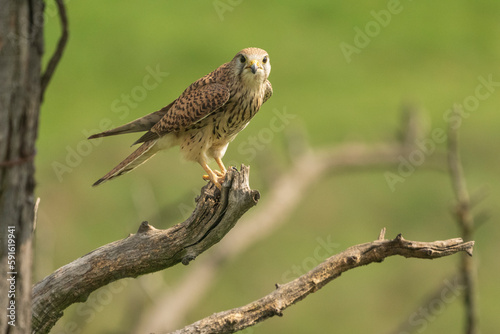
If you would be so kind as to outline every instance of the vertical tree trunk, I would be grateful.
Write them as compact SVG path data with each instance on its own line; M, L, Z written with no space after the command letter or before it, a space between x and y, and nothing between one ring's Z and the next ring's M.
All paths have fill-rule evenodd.
M43 51L43 11L44 3L40 0L0 0L0 260L0 333L29 333L31 325L31 290L32 244L34 212L34 159L40 104L40 85L41 59Z

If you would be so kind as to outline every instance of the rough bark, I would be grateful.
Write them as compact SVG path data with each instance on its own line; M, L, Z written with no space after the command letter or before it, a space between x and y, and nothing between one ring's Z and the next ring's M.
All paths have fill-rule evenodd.
M168 268L180 262L186 265L200 254L222 239L234 226L240 217L249 209L256 204L260 196L258 192L250 189L248 184L249 168L242 165L241 172L234 169L229 170L221 192L211 183L202 188L202 194L198 197L196 207L193 213L186 221L166 230L156 229L146 222L141 223L138 232L126 238L103 246L59 269L35 285L33 289L33 333L47 333L62 315L63 310L75 302L84 302L92 291L121 278L134 277Z
M0 318L0 333L26 333L30 332L31 316L31 287L32 241L34 214L34 199L33 194L35 185L33 160L35 151L40 105L40 79L41 59L43 51L43 3L39 1L0 0L0 183L0 292L0 304L2 311Z

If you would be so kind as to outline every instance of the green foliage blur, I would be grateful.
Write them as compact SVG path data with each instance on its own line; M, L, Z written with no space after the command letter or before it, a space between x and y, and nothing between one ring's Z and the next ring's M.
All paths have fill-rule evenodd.
M371 1L364 4L320 0L256 1L242 0L128 2L122 1L66 1L70 25L70 41L49 88L42 109L36 159L37 194L41 199L36 232L35 281L100 246L135 233L141 221L147 220L157 228L166 228L183 220L194 206L194 198L204 184L200 165L183 161L175 149L160 155L131 173L93 189L90 185L127 156L138 135L126 135L91 141L85 140L90 134L125 123L166 106L192 82L232 58L242 47L257 46L270 52L274 95L230 146L223 161L251 165L251 187L260 190L264 202L274 179L292 167L287 146L290 138L302 134L313 150L352 141L374 143L395 140L400 129L401 109L408 104L420 110L428 130L448 128L448 111L456 104L463 104L466 115L460 122L460 148L470 193L487 188L490 195L474 209L475 214L485 210L492 218L477 229L475 255L478 265L480 314L482 333L491 333L500 327L498 303L500 297L498 247L499 188L500 58L500 1ZM390 239L401 233L406 239L428 241L459 237L459 231L451 213L454 197L446 169L429 168L425 163L391 188L385 178L386 172L398 173L397 167L333 172L311 186L301 203L278 231L222 267L215 285L182 323L187 324L213 313L246 304L272 291L275 283L283 283L308 270L328 256L355 244L373 241L384 226ZM318 292L285 311L283 317L271 319L244 333L390 333L404 322L417 333L460 333L465 323L460 291L450 302L436 301L425 314L419 308L433 291L455 272L461 257L457 255L433 261L397 258L347 272ZM132 333L141 313L154 306L158 295L174 288L190 268L180 265L162 272L124 281L112 294L92 295L87 303L71 306L52 333ZM55 47L60 30L55 3L47 1L45 64ZM275 132L266 130L278 113L290 115ZM315 252L323 239L335 244L326 251ZM447 149L444 142L424 157L431 161L435 152ZM478 88L484 80L494 82L488 87ZM195 260L204 261L206 253Z

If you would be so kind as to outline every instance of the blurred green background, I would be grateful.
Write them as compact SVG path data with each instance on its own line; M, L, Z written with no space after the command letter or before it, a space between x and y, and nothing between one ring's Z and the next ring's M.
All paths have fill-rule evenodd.
M274 95L230 146L224 161L251 164L251 187L260 190L264 201L272 186L270 181L291 168L286 152L287 134L303 130L312 148L329 147L354 140L369 143L394 140L399 129L402 105L409 103L421 109L430 129L448 127L443 115L456 103L471 102L482 77L500 83L500 1L371 1L366 4L326 1L250 1L236 0L135 2L101 1L67 1L71 38L42 106L37 159L37 193L41 200L36 236L35 281L100 246L134 233L143 219L158 228L166 228L183 220L203 184L200 165L182 161L176 149L160 155L131 173L97 188L89 186L131 152L130 144L139 136L127 135L90 142L85 137L107 127L123 124L160 108L172 101L192 82L232 58L242 47L257 46L270 52ZM293 265L307 270L306 261L318 246L318 237L332 240L340 251L352 245L375 240L381 228L386 226L389 239L400 233L409 240L432 241L460 236L450 210L455 200L447 174L421 166L392 192L383 176L386 171L398 172L393 168L334 173L311 186L301 203L278 231L222 267L213 288L181 323L187 324L218 311L244 305L272 291ZM396 258L347 272L317 293L285 311L284 317L271 319L244 333L309 333L350 332L389 333L411 318L428 296L455 272L461 257L456 255L434 261ZM474 256L478 264L480 315L482 333L493 333L500 327L498 242L500 209L498 136L500 87L492 86L489 97L480 100L460 126L460 147L470 193L486 186L490 194L474 211L486 210L492 218L477 230ZM162 272L126 281L112 294L83 313L73 304L54 328L52 333L131 333L140 315L155 305L157 292L172 289L191 268L180 265ZM429 317L416 317L410 327L421 333L462 332L464 317L460 294L456 300L436 307ZM294 116L282 132L277 132L253 155L244 149L250 138L269 126L277 110ZM47 1L45 63L55 46L60 30L54 2ZM340 45L357 45L357 51L346 56ZM151 71L158 73L156 80L144 81ZM370 36L364 39L358 35L367 28ZM195 261L204 261L205 253Z

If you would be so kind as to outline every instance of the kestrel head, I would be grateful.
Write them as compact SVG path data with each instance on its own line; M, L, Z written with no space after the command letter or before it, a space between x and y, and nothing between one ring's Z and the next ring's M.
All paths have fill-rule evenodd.
M271 69L269 56L265 50L258 48L252 48L254 47L244 49L237 53L231 62L236 73L240 78L249 84L262 84L269 76Z

